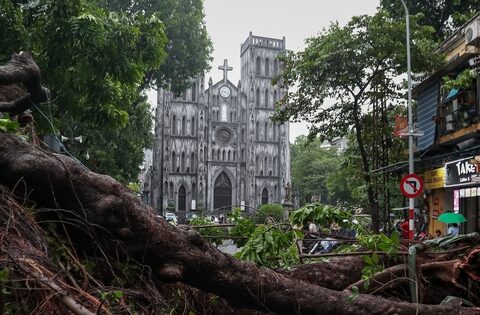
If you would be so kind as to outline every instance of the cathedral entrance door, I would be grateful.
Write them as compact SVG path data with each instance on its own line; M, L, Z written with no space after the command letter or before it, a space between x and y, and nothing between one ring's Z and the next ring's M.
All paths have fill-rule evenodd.
M222 210L230 210L232 202L232 187L231 182L227 175L223 172L215 179L214 192L214 209L222 208Z
M180 186L178 193L178 211L186 211L186 191L184 185Z

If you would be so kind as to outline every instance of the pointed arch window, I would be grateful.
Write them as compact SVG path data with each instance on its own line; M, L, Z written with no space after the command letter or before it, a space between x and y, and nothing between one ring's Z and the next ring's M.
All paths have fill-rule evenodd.
M190 162L190 172L195 173L195 153L191 153Z
M267 89L265 89L264 100L264 107L268 108L269 106L269 90Z
M186 163L185 158L185 154L186 153L182 152L181 159L181 172L185 172Z
M181 130L182 135L185 135L186 133L186 119L184 115L182 118L182 126L181 124L182 132Z
M268 122L265 122L264 127L264 140L267 141L268 139Z
M261 73L261 61L260 57L257 57L256 60L256 75L260 75Z
M268 204L269 200L268 199L268 191L266 187L262 190L261 203L262 204Z
M196 185L194 182L192 185L192 197L191 195L192 200L196 200Z
M224 149L222 152L222 161L225 161L226 159L226 152Z
M196 121L195 122L195 117L192 117L191 124L190 128L191 127L190 133L192 137L193 136L195 135L195 131L196 127L195 125Z
M265 76L268 76L266 77L270 76L270 71L269 66L270 68L270 62L269 58L266 58L265 61Z
M277 139L277 128L276 123L273 123L273 128L272 126L273 130L273 141L276 141Z
M212 149L212 160L215 160L215 149Z
M176 133L176 116L174 115L173 114L171 126L171 131L172 135L175 135Z
M260 174L261 168L259 160L259 156L257 154L255 161L256 173L259 174Z
M256 123L256 139L259 140L260 136L260 126L258 120Z
M256 98L255 96L256 107L260 107L260 90L258 87L256 90Z
M172 162L171 160L172 166L171 171L174 172L178 171L177 170L176 158L176 154L173 150L172 155Z
M279 64L278 63L278 59L275 59L274 61L273 70L273 74L276 76L278 73Z
M229 160L227 161L231 161L231 152L232 151L228 150L228 154L226 155L228 155L227 159Z
M174 182L170 182L169 187L169 193L170 199L173 199L174 192L173 183Z
M236 151L233 151L233 161L236 161Z
M221 107L221 121L226 122L227 122L227 116L228 118L227 110L227 106L226 104L222 104Z
M268 173L267 174L268 164L268 159L265 155L264 159L263 168L263 174L267 175Z
M185 101L186 101L187 97L187 94L185 90L182 94L182 100Z
M196 84L197 83L193 82L191 91L192 101L195 102L196 100Z
M278 98L277 94L277 90L274 90L273 94L273 98L274 106L275 108L275 103L277 102Z
M275 157L273 157L273 175L275 175L276 177L277 173L277 158Z

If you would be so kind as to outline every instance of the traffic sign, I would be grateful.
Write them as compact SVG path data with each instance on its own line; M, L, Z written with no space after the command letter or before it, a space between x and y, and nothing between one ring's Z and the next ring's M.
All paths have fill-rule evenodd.
M414 174L408 174L403 177L400 182L400 189L403 195L409 198L414 198L418 196L422 193L423 187L423 182L422 180L418 175Z

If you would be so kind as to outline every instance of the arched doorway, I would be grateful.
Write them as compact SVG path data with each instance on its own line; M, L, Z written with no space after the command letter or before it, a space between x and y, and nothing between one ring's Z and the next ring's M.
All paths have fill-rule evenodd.
M230 209L232 202L232 187L231 182L228 176L223 172L215 179L214 192L214 209L222 208L225 210Z
M184 186L183 185L179 187L178 194L178 211L186 211L186 190Z
M262 195L261 204L268 204L268 192L267 188L264 188L262 191Z

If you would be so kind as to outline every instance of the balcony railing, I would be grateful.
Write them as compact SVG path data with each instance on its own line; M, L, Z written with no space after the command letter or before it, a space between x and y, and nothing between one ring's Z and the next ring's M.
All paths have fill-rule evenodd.
M438 105L438 114L435 118L437 122L437 136L441 139L443 136L450 135L458 131L480 122L480 108L474 91L462 91Z

